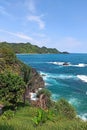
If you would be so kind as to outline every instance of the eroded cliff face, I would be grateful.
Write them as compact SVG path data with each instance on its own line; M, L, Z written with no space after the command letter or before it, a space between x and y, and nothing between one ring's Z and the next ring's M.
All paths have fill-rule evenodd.
M45 85L45 83L43 79L40 74L35 70L37 69L32 68L31 71L31 77L28 83L27 84L25 92L25 99L31 100L30 99L30 94L31 92L35 93L40 89L38 88L43 88Z
M27 86L28 90L34 92L39 88L43 88L45 84L43 79L40 74L35 70L37 69L32 68L31 72L32 70L32 75L30 80L29 81Z

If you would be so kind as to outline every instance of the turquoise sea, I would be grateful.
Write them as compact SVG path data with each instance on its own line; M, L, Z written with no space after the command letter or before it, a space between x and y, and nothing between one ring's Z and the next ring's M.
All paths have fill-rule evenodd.
M37 69L38 72L42 75L45 82L45 84L46 88L50 90L52 93L52 98L53 100L57 100L61 98L65 98L66 99L75 107L78 114L82 119L87 120L87 54L17 54L17 57L22 61L28 65L32 66L32 67ZM66 61L68 64L69 65L63 65Z

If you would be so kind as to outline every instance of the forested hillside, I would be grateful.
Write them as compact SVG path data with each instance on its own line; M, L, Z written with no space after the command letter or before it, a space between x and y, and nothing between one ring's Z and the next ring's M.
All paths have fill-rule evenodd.
M61 53L61 52L54 48L49 48L42 46L44 47L38 47L37 45L33 45L30 43L15 43L17 44L13 43L1 42L0 43L0 47L2 47L4 45L10 45L15 53L37 53L41 54L46 53L55 53L56 54Z

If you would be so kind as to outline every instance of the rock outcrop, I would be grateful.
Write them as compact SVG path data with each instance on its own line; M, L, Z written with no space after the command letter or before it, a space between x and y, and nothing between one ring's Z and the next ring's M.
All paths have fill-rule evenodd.
M30 92L34 92L38 91L39 88L43 88L45 85L44 81L40 74L35 70L37 69L32 68L32 74L31 78L28 83L27 86L25 94L25 98L28 99L30 99Z
M44 85L44 81L40 74L35 70L37 69L32 68L32 76L28 84L28 87L31 88L32 91L34 91L39 88L43 88L45 84Z

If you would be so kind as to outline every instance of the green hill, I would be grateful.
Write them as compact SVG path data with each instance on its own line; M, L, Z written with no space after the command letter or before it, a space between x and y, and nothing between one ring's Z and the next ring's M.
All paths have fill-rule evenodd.
M49 48L42 46L44 47L39 47L35 45L33 45L30 43L10 43L4 42L0 42L0 47L2 47L4 45L10 45L15 53L36 53L40 54L47 53L55 53L56 54L61 53L61 52L54 48Z
M33 90L37 88L42 87L44 86L44 82L42 78L37 71L29 66L25 65L24 63L17 59L17 58L13 50L12 51L12 47L8 44L3 44L3 46L0 46L0 102L1 100L4 101L8 101L8 103L9 103L12 97L12 95L19 96L15 93L18 91L21 91L22 84L22 82L24 87L22 93L20 96L22 99L23 97L23 92L24 94L26 90L30 85L32 89ZM14 100L16 98L15 96ZM11 103L14 104L14 102ZM8 94L11 93L10 95Z
M33 91L37 88L42 87L44 86L44 82L42 78L35 69L33 69L29 66L25 65L25 64L18 60L15 54L12 49L11 45L6 43L3 44L4 43L0 44L0 115L0 130L87 130L87 122L82 121L81 119L77 118L75 109L64 99L60 99L60 100L56 102L52 101L50 97L51 96L50 94L45 88L38 91L38 94L37 94L40 100L39 105L41 106L38 106L38 100L35 105L34 103L31 104L30 100L26 100L26 102L22 102L24 101L24 96L26 88L30 87L32 90ZM1 112L2 106L4 106L3 111L3 113ZM44 106L46 105L48 107L43 107L44 104Z

